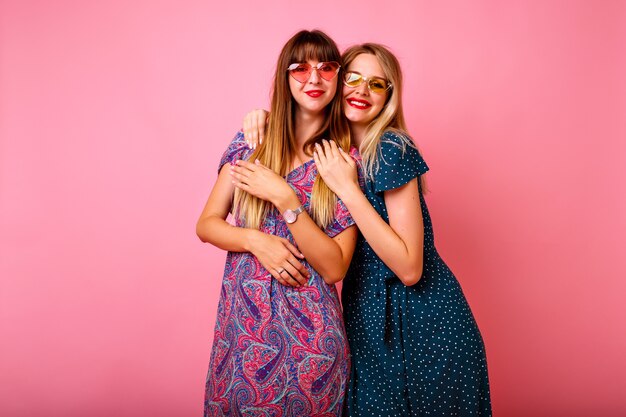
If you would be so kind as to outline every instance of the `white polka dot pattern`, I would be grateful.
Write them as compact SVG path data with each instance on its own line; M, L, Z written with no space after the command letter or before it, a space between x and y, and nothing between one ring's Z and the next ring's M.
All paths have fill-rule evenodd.
M436 251L430 216L420 188L420 202L424 219L424 270L421 280L413 287L406 287L377 256L362 236L360 236L354 258L344 284L342 293L347 332L352 356L350 385L346 399L346 412L348 417L375 416L491 416L491 408L486 359L481 335L458 282ZM415 147L405 145L396 134L387 132L381 140L380 166L373 179L365 184L365 192L370 202L387 223L388 217L382 192L399 187L427 171L428 167Z

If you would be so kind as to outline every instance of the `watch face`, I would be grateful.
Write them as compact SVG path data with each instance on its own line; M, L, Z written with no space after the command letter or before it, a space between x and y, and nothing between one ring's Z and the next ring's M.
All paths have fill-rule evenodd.
M297 215L291 210L286 210L283 215L283 217L287 223L292 223L296 221Z

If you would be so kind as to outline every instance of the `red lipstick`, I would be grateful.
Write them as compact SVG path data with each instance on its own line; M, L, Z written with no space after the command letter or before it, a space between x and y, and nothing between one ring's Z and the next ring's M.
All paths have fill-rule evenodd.
M350 106L358 109L363 110L370 108L372 105L368 102L367 101L351 97L346 99L346 101Z
M309 95L311 97L316 98L321 96L324 92L323 90L308 90L310 91L305 91L305 94Z

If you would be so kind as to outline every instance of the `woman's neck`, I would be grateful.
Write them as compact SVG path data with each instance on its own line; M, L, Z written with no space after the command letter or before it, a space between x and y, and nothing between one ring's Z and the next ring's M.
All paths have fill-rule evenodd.
M324 116L323 112L317 113L312 113L304 112L296 108L295 121L295 137L298 150L297 149L298 155L304 155L303 148L305 142L311 138L315 132L317 132L324 122Z
M351 123L350 126L351 139L354 145L359 148L365 137L367 127L368 126L354 123Z

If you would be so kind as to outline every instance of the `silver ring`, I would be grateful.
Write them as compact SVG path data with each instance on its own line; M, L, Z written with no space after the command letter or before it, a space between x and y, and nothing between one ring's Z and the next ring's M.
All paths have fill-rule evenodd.
M279 275L283 273L284 271L285 273L285 269L283 268L281 268L277 270L277 272Z

